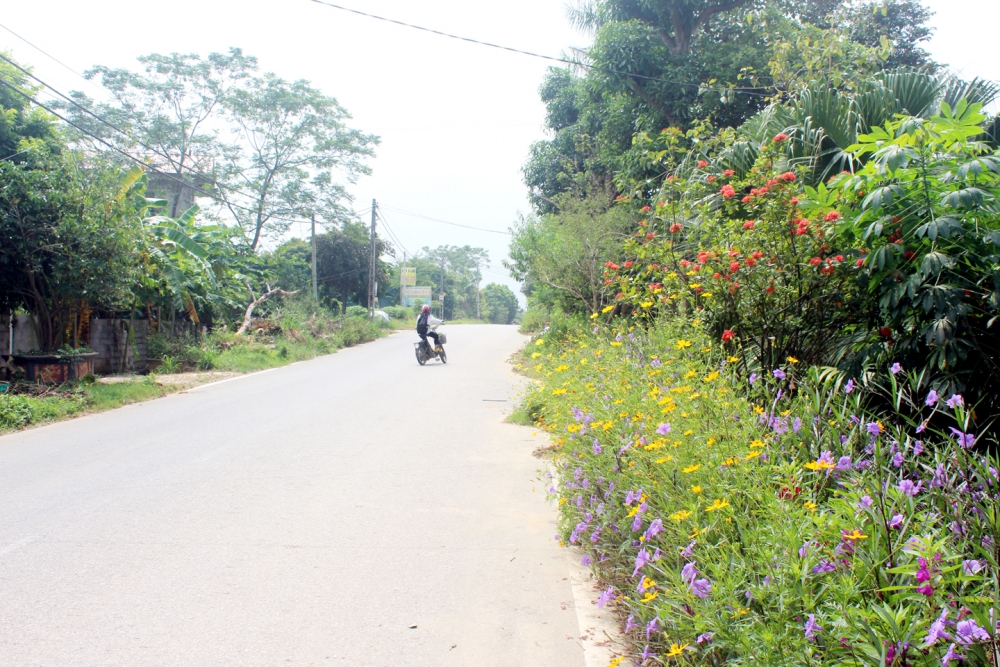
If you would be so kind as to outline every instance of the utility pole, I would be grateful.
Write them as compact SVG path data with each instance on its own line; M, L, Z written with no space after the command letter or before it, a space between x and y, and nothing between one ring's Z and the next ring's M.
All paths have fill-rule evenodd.
M374 197L372 201L371 217L370 262L369 273L368 296L368 313L370 319L374 314L374 303L376 291L376 266L376 208L377 204Z
M407 307L406 298L407 276L406 277L407 257L405 249L403 252L403 263L400 278L400 283L399 306Z
M318 300L317 269L316 240L316 224L315 213L312 213L311 220L312 225L311 244L312 255L311 260L312 282L312 293L314 300Z

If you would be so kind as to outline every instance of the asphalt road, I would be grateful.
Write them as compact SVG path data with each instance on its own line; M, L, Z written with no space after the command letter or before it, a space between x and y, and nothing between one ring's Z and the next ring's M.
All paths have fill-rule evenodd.
M565 556L553 540L555 511L546 503L530 429L502 423L517 383L505 361L524 341L511 326L448 326L450 363L415 364L410 331L325 357L148 402L0 438L0 664L4 666L279 665L576 667L585 664Z

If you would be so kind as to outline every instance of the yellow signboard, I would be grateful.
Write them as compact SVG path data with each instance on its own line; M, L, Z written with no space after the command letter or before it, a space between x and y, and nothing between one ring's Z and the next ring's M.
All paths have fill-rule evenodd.
M415 267L404 267L401 271L401 286L416 286L416 271Z

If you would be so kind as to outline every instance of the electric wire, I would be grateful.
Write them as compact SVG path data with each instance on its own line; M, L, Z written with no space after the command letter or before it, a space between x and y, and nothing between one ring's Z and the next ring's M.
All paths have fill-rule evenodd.
M329 2L325 0L310 0L311 2L331 8L351 13L448 38L528 56L562 63L602 72L673 85L697 88L701 90L709 90L724 93L732 92L754 96L767 97L768 93L760 92L760 88L748 88L744 87L724 88L709 86L699 83L681 82L611 69L589 64L581 61L547 55L476 39L453 34L358 10Z
M86 81L92 85L97 86L92 81L83 75L53 56L4 25L0 23L0 27L9 33L55 62L78 77Z
M384 208L409 216L443 224L479 231L503 235L510 236L510 232L503 231L479 227L452 222L408 211L387 205L383 204Z

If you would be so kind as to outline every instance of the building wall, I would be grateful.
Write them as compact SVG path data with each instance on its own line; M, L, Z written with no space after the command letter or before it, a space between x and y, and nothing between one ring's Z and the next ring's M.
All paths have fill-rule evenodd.
M128 333L129 321L118 319L92 319L89 344L91 349L99 355L95 365L95 373L110 373L126 371L145 371L145 360L147 356L147 341L149 329L149 320L137 320L133 321L134 331L134 347L129 341Z
M39 349L38 341L35 328L30 320L31 316L27 314L16 314L14 324L14 353L17 354ZM10 315L0 316L0 354L6 356L11 354L10 345Z

